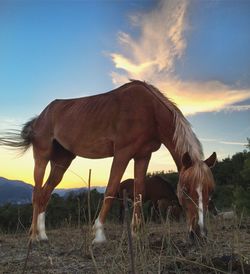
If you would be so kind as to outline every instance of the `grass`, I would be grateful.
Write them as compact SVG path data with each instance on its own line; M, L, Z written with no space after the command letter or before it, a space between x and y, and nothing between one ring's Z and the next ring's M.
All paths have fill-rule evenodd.
M225 223L215 219L208 219L208 240L206 244L194 246L187 240L186 224L167 221L160 224L150 223L145 224L141 233L133 242L134 259L136 273L185 273L250 273L250 218L241 217ZM88 226L74 227L66 223L58 230L48 230L49 244L38 243L31 248L25 273L98 273L102 274L123 273L131 273L131 263L129 258L130 252L128 246L127 230L123 225L111 223L105 225L108 243L98 246L91 246L93 236ZM27 252L28 234L23 232L14 234L0 234L0 273L22 273Z

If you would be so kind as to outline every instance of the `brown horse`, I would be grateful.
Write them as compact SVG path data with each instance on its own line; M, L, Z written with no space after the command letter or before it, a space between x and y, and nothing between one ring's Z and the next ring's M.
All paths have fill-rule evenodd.
M145 195L141 198L143 198L143 202L150 201L152 202L154 208L158 213L158 201L164 199L165 203L165 207L170 207L171 206L176 208L176 213L182 211L182 208L179 203L178 198L176 195L174 190L170 183L159 176L154 176L145 179ZM120 187L118 192L118 196L121 200L120 209L120 221L123 221L123 217L124 209L122 198L123 198L123 192L125 189L127 193L127 197L132 200L134 200L134 191L135 187L134 183L134 179L128 179L122 182L121 181ZM177 219L178 218L180 217L176 215ZM167 206L166 205L167 202Z
M122 176L130 160L134 158L135 198L135 203L131 228L136 229L140 222L141 208L138 202L144 195L144 179L152 153L160 148L161 144L165 145L170 152L176 164L180 174L178 186L178 198L186 213L188 225L190 233L200 236L205 235L204 215L207 208L210 194L214 187L214 181L210 168L217 161L215 152L204 162L201 145L188 122L178 108L155 87L140 81L132 81L108 93L83 98L62 100L55 100L46 107L39 116L26 123L19 135L14 134L0 139L0 144L20 148L26 151L33 144L34 166L33 217L31 228L31 239L47 239L45 231L45 210L52 192L59 183L68 167L76 156L87 157L92 159L109 157L114 156L104 200L99 215L94 224L95 238L94 243L106 241L103 225L114 198L118 190ZM47 181L43 185L43 180L46 167L50 161L51 169Z

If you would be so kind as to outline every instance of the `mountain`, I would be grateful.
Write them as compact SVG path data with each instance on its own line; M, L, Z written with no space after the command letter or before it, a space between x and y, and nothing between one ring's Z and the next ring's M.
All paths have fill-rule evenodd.
M11 180L5 179L7 178L0 177L0 205L2 205L7 203L22 204L31 203L31 201L33 186L22 181Z
M7 204L5 203L20 204L24 204L31 203L32 197L33 186L22 181L14 180L9 180L5 178L1 177L0 178L0 205ZM70 193L79 194L80 192L87 191L87 188L71 188L69 189L56 189L52 192L57 194L62 197L67 197ZM96 186L98 187L91 187L91 189L95 189L99 192L104 194L106 187L100 187Z
M62 197L66 197L71 193L73 192L74 194L78 194L82 192L87 192L88 190L88 188L84 187L82 188L78 188L62 189L56 189L52 192L55 193ZM100 193L104 193L106 189L106 187L94 186L90 188L92 189L91 190L95 189Z

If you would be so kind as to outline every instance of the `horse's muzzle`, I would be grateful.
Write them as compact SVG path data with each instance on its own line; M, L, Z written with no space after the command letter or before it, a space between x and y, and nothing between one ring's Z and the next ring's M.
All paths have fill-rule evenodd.
M202 245L206 243L207 241L207 229L204 228L202 234L199 228L198 226L197 228L194 232L194 230L191 230L189 233L189 238L192 243L193 244L198 245Z

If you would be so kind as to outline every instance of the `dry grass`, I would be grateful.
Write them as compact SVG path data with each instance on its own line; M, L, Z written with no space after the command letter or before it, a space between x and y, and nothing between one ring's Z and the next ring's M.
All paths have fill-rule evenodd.
M212 220L208 220L208 243L202 246L193 246L187 240L186 225L182 223L173 223L167 222L160 224L146 224L138 238L133 240L133 247L136 273L232 273L250 273L250 218L230 221L225 223L220 221ZM50 240L49 245L44 243L33 245L27 263L26 273L99 273L103 274L122 273L131 273L131 267L129 257L129 253L126 230L122 225L114 224L107 224L105 228L108 240L106 244L91 247L90 243L92 238L88 226L85 226L80 229L74 228L67 225L57 230L48 231L48 235ZM28 238L26 233L4 235L0 233L0 273L22 273L27 251Z

